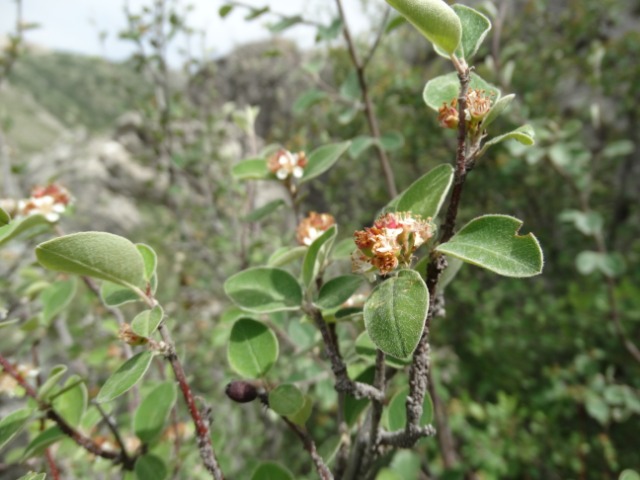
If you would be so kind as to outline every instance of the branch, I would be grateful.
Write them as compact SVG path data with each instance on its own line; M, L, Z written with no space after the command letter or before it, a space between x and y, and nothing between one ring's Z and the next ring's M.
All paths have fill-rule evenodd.
M326 351L331 363L331 367L336 380L335 389L339 392L344 392L349 394L357 399L366 398L380 402L384 401L384 395L381 390L373 386L363 383L354 381L349 378L346 365L342 359L333 340L330 332L320 310L312 306L308 306L303 309L307 315L311 317L319 330L322 336Z
M170 334L164 323L161 323L158 329L161 336L167 347L166 357L169 361L173 370L194 423L197 437L197 442L200 455L205 467L212 475L217 480L224 480L224 476L217 460L212 446L209 425L205 420L195 404L195 399L181 363L176 353L175 346ZM152 305L157 302L151 301Z
M355 68L360 88L368 125L372 136L377 140L381 137L380 131L369 93L368 85L365 76L365 69L376 48L379 41L380 34L373 46L365 62L361 62L358 57L352 37L349 29L341 0L336 0L336 4L343 24L343 33L354 68ZM397 191L393 171L386 153L379 142L375 142L376 150L383 172L389 195L392 199L397 196Z
M407 421L403 436L399 433L395 434L400 438L393 437L393 442L405 445L412 445L419 439L431 431L420 426L419 422L423 412L423 404L428 385L429 371L429 337L431 320L435 312L435 302L430 302L424 330L414 353L409 373L409 393L405 403ZM464 61L458 59L454 56L452 60L457 71L460 84L460 89L458 99L458 112L460 120L458 127L458 144L456 154L454 184L439 242L443 243L449 240L453 235L463 187L466 177L466 143L467 131L465 119L465 111L468 103L466 98L470 80L470 70ZM434 299L436 295L436 287L441 274L447 264L444 256L434 253L428 266L426 283L430 294L430 298Z
M293 432L299 437L303 444L305 449L309 452L315 467L319 475L322 480L333 480L334 477L322 458L317 451L315 443L306 430L297 425L284 416L281 417Z
M56 424L64 434L71 438L78 445L94 455L110 460L115 464L122 464L125 470L133 470L136 458L128 458L124 452L117 452L109 450L105 450L90 438L85 436L70 425L56 412L50 404L41 400L38 396L37 392L11 364L11 363L0 354L0 365L4 371L14 379L25 391L27 395L36 401L40 409L45 412L45 416Z

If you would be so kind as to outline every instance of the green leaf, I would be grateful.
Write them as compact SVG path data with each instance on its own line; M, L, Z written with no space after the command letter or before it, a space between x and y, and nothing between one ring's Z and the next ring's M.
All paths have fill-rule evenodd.
M2 227L10 223L11 219L10 215L5 210L0 207L0 227Z
M298 15L287 17L283 18L279 21L275 23L268 26L269 31L272 33L278 33L283 31L302 22L303 22L303 18Z
M420 216L424 219L431 217L432 219L436 218L442 206L452 184L454 172L452 166L448 164L442 164L434 168L417 180L403 192L400 195L395 205L395 211L409 211Z
M52 270L102 279L130 288L137 288L143 283L144 275L144 264L142 256L134 244L122 237L104 232L83 232L56 238L40 244L36 248L36 255L38 260L44 267Z
M267 161L263 158L257 158L245 160L233 166L231 170L231 173L235 180L263 180L271 177L270 173L267 167Z
M261 16L270 11L270 10L268 6L260 8L252 8L249 13L245 16L245 20L249 21L257 18Z
M3 417L0 421L0 450L2 450L11 440L15 435L21 431L30 419L33 412L34 411L29 407L17 410Z
M537 239L532 233L522 236L516 234L522 225L522 221L514 217L503 215L485 215L472 220L467 224L449 241L438 246L436 250L459 258L464 261L487 269L501 275L511 277L528 277L536 275L542 272L543 264L543 254Z
M405 17L401 15L397 15L392 18L389 21L385 29L385 33L388 34L395 30L401 26L407 23L407 21Z
M326 283L321 287L316 305L322 309L330 309L338 307L350 298L359 288L364 280L362 276L350 275L344 275L332 279Z
M144 311L138 314L131 322L131 328L134 333L142 337L149 338L156 330L164 318L164 312L161 306L157 305L153 309Z
M163 460L158 456L150 454L145 454L136 461L134 469L138 480L164 480L168 474L168 470Z
M607 144L602 151L602 155L606 158L613 158L625 156L630 154L634 152L635 148L634 142L630 140L619 140Z
M354 425L360 415L366 408L369 402L369 400L365 398L361 399L357 399L347 394L344 404L344 416L346 423L350 426ZM354 380L361 383L372 385L374 381L375 373L375 368L371 366L368 367L359 374L355 376Z
M306 91L298 97L292 106L292 110L294 114L301 114L306 113L308 109L327 98L327 93L323 91L316 89L311 89Z
M23 476L18 479L19 480L46 480L46 473L41 473L29 472Z
M127 303L134 302L142 300L137 293L130 289L114 283L106 281L103 281L100 290L100 295L105 305L113 307L120 306Z
M401 475L390 468L382 468L377 474L375 478L375 480L404 480L402 476Z
M326 261L329 257L337 234L337 226L333 225L317 238L313 242L308 248L302 266L302 275L303 285L309 288L323 269Z
M141 380L151 364L154 354L148 350L135 355L129 359L114 372L107 380L100 390L95 400L99 403L104 403L112 400L125 393Z
M310 395L304 395L303 403L302 407L293 414L288 415L287 418L294 423L300 426L304 426L311 414L313 409L313 401Z
M54 410L74 428L79 426L82 418L86 410L88 401L88 393L87 388L82 379L77 375L72 375L66 381L62 389L64 393L56 394L52 402Z
M316 43L323 41L328 41L332 40L336 38L341 34L343 26L342 20L338 16L328 26L320 25L317 28L317 33L315 39Z
M75 294L77 285L76 278L57 281L42 291L40 297L43 307L42 316L46 326L55 317L69 305Z
M29 443L24 452L22 458L24 460L32 457L41 455L44 451L44 450L58 441L66 437L66 435L62 432L58 426L53 426L40 433Z
M640 473L634 470L628 469L623 470L620 475L618 480L640 480Z
M256 467L251 476L251 480L295 480L295 478L291 472L283 466L275 462L262 462Z
M52 368L46 381L42 384L38 390L38 398L46 400L47 396L66 372L68 366L60 364L55 366Z
M398 275L385 280L373 290L364 307L364 317L366 329L371 339L377 347L385 353L397 358L404 358L410 355L415 349L423 332L429 301L429 295L426 285L418 273L412 270L400 270Z
M365 329L357 338L355 342L355 350L357 355L371 361L375 359L377 351L378 350ZM394 368L401 369L412 363L412 357L410 356L404 359L399 359L386 354L385 360L388 365Z
M590 236L600 233L604 225L604 221L602 217L599 213L594 211L584 212L577 210L565 210L560 215L560 221L572 222L577 230L578 230L585 235Z
M339 91L340 95L344 98L351 101L360 101L362 94L361 89L357 73L355 69L352 69L344 81L340 86Z
M224 18L229 15L232 11L234 7L233 5L225 4L226 5L221 6L218 11L220 18Z
M515 94L509 94L496 100L493 104L490 110L482 122L482 127L486 129L489 125L495 121L509 106L515 97Z
M277 360L279 348L277 339L273 331L263 324L252 319L244 318L235 322L232 328L227 349L227 358L232 369L241 376L248 378L258 378L264 376Z
M438 281L437 288L437 292L443 292L446 287L448 286L458 273L464 263L461 259L454 257L450 256L446 256L447 262L447 266L440 276Z
M152 389L138 407L135 414L134 421L134 430L137 437L145 444L151 444L159 437L163 430L171 410L177 399L176 385L172 382L164 382Z
M313 151L309 156L307 165L304 170L300 183L306 182L324 173L335 164L342 154L349 148L350 141L322 146Z
M49 223L43 215L38 214L19 219L15 219L5 225L0 227L0 246L6 243L24 232L43 225L49 225Z
M453 9L446 4L443 0L387 0L387 2L406 18L424 36L432 43L449 54L453 54L456 50L462 38L462 26L459 18Z
M604 399L594 392L588 391L585 400L585 407L587 414L599 422L603 426L608 424L610 419L610 410L608 404L604 400Z
M491 28L491 22L486 16L475 10L464 5L456 4L451 7L459 17L462 27L462 35L460 43L456 51L456 55L467 60L471 58L478 50ZM442 56L448 58L450 52L446 52L442 49L436 46L435 51Z
M268 396L269 402L269 407L275 412L283 416L292 415L299 411L304 405L304 396L300 390L293 384L281 384L271 391Z
M227 279L224 285L224 291L235 304L248 311L259 313L267 313L290 310L296 310L300 308L302 301L302 291L299 283L291 274L284 270L264 267L258 267L239 272Z
M337 242L332 250L332 259L349 259L352 253L356 248L353 238L349 237L341 240Z
M435 111L439 110L443 104L450 104L452 100L457 98L459 94L460 86L459 80L456 73L452 72L435 78L426 83L423 93L423 98L426 104ZM490 95L494 102L497 102L500 97L500 90L496 87L488 83L476 74L472 73L470 79L470 88L484 90L486 95Z
M401 149L404 145L404 138L402 134L398 132L389 132L382 135L379 140L379 143L382 148L387 151L395 151Z
M375 145L375 138L368 136L362 135L352 139L351 144L349 148L349 154L352 159L356 159L369 148Z
M282 199L276 199L269 202L261 207L254 210L244 217L242 219L243 221L248 222L256 222L261 220L265 218L277 210L284 205L285 205L285 201Z
M307 250L307 246L298 246L296 247L282 247L277 250L272 254L267 263L268 267L280 267L286 265L295 260L302 257L306 254Z
M139 243L135 245L143 259L144 269L144 279L148 282L150 282L156 272L157 266L157 255L155 251L149 246L145 244Z
M534 139L535 133L533 129L530 125L525 125L505 134L492 138L483 145L480 155L482 155L489 147L508 140L515 140L524 145L529 146L534 145L535 141Z
M390 431L404 429L406 425L406 410L405 403L410 389L406 387L396 394L395 394L389 404L387 412L387 418L388 426ZM426 392L423 404L423 412L420 421L420 425L424 426L432 422L433 418L433 404L428 392Z
M605 254L592 251L583 251L578 254L576 258L576 267L579 273L586 275L590 274L597 270L603 274L610 277L616 277L625 272L625 265L624 258L618 253Z

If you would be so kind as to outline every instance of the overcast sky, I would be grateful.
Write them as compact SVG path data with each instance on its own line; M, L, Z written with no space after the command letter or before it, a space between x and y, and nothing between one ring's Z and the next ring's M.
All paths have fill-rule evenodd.
M24 21L38 23L40 28L27 32L27 40L47 48L104 56L117 60L125 59L131 52L131 47L125 42L117 39L117 32L125 27L125 19L123 11L123 0L22 0ZM223 55L235 46L253 40L266 38L270 35L263 25L270 19L266 16L252 22L244 21L246 11L236 10L223 20L219 18L218 11L224 0L190 0L196 9L190 15L190 26L207 31L206 49L209 54L215 56ZM270 5L272 10L293 15L298 14L317 20L329 19L335 8L334 2L326 0L245 0L250 4L257 6ZM368 18L362 9L360 0L344 0L350 27L357 31L366 28ZM13 31L15 22L15 0L0 0L0 35L5 36ZM313 45L314 30L304 26L296 26L287 31L286 36L294 39L304 46ZM152 3L152 0L128 0L132 10L136 11L139 6ZM100 30L108 33L103 47L99 39Z

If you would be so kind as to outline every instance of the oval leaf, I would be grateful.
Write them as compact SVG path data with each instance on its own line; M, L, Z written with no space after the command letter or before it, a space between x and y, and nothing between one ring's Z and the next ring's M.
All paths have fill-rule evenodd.
M138 480L164 480L168 474L168 470L163 460L157 456L149 454L147 454L140 457L135 464L135 473Z
M389 431L404 429L406 425L406 408L405 404L410 388L406 387L397 393L392 399L389 404L387 412L387 420ZM420 425L424 426L432 422L433 418L433 404L428 391L425 394L423 405L423 412L420 421Z
M2 227L10 223L11 219L10 215L2 208L0 206L0 227Z
M104 303L108 306L116 307L117 306L132 302L140 301L141 299L137 293L130 289L114 283L106 281L103 281L100 290L100 295Z
M366 302L364 308L365 327L371 339L377 347L385 353L397 358L406 358L414 351L422 334L429 302L429 295L426 285L418 273L412 270L401 270L396 277L389 278L375 288Z
M158 305L153 308L154 309L144 311L137 315L131 322L131 328L134 333L145 338L149 338L155 331L163 320L164 314L162 307Z
M287 418L296 424L300 426L304 426L306 422L309 418L312 412L313 408L313 402L312 398L308 395L304 395L303 406L293 414L287 416Z
M459 18L453 10L443 0L387 0L388 3L397 10L425 36L429 41L449 54L453 54L457 48L461 40L462 34L462 26Z
M64 392L56 395L52 402L54 410L73 427L77 427L79 425L87 407L88 397L88 392L83 380L78 375L72 375L67 380L63 388Z
M246 318L236 321L232 328L227 349L227 358L232 369L240 375L247 378L257 378L265 375L278 358L278 341L273 331L263 324L251 319Z
M274 252L269 259L267 263L268 267L280 267L285 265L305 255L307 251L307 246L299 246L297 247L282 247Z
M269 407L275 412L283 416L292 415L299 411L304 405L304 396L300 390L295 385L289 384L281 384L269 393Z
M39 226L50 224L43 215L37 214L36 215L32 215L22 219L10 221L12 222L0 227L0 245L4 244L24 232Z
M498 118L508 107L511 103L515 97L515 94L509 94L495 101L487 115L483 120L482 124L483 128L486 128Z
M484 40L487 34L491 29L491 22L486 16L471 8L464 5L456 4L451 7L459 17L462 27L462 35L460 43L456 51L456 55L469 60L477 51ZM436 47L436 52L442 56L448 58L449 54L440 48Z
M29 443L24 452L22 458L23 460L40 455L44 452L44 450L61 439L66 438L66 435L62 432L58 426L53 426L41 432Z
M504 276L513 277L528 277L536 275L542 272L543 264L543 254L537 239L532 233L522 236L516 235L523 222L519 219L504 215L486 215L475 219L466 224L450 241L438 246L437 251L459 258L464 261L487 269Z
M139 243L135 245L142 257L144 265L144 279L148 282L150 281L156 272L157 266L157 255L155 251L149 246L145 244Z
M362 153L375 144L375 138L368 136L358 136L352 140L351 144L349 148L349 155L354 159L358 158Z
M46 399L47 395L51 392L58 382L67 371L67 366L62 364L55 366L52 368L46 381L42 384L38 390L38 397L42 399Z
M316 305L323 309L330 309L338 307L350 298L362 284L363 280L363 276L349 275L345 275L330 280L321 287Z
M263 462L257 466L252 475L250 480L294 480L295 478L292 473L283 466L275 462Z
M333 225L317 238L313 242L309 247L303 261L302 270L302 274L303 284L308 288L323 269L337 235L337 226Z
M499 136L491 138L483 145L481 153L478 155L482 155L489 147L507 140L515 140L524 145L529 146L534 145L535 141L534 139L535 133L533 129L530 125L523 125L515 130Z
M261 207L254 210L246 216L242 218L243 221L250 222L256 222L261 220L265 218L277 210L285 204L284 199L276 199L266 204Z
M262 158L253 159L245 160L232 167L231 172L232 176L237 180L264 179L270 178L270 173L268 169L266 160Z
M303 183L312 179L322 174L334 165L343 153L349 148L350 141L322 146L313 151L309 156L307 165L304 169L304 173L299 183Z
M142 256L134 244L122 237L104 232L82 232L53 239L36 246L36 255L38 260L44 267L52 270L102 279L131 288L138 287L143 283L144 275L144 264Z
M75 295L77 283L75 278L72 279L57 281L41 292L40 299L43 305L42 315L44 324L48 325L50 321L69 305L74 295Z
M128 360L115 372L109 377L99 392L95 400L99 403L102 403L110 401L125 393L137 383L144 375L148 369L154 356L152 352L146 351L137 354Z
M225 292L233 302L242 308L251 312L264 313L299 309L302 302L302 290L297 280L289 273L281 269L261 267L257 267L240 272L228 278L224 285Z
M138 438L145 444L149 444L156 440L162 432L170 412L177 399L177 394L174 382L165 382L152 389L136 410L134 421L134 431Z
M423 93L423 98L427 106L437 111L441 108L444 103L450 104L452 100L458 97L460 88L459 80L456 73L452 72L435 78L426 83ZM471 73L469 88L484 90L486 95L490 95L494 103L500 99L500 90L494 86L488 83L475 73Z
M438 214L451 186L453 179L454 171L452 166L448 164L443 164L434 168L417 180L401 194L399 199L395 205L395 211L411 211L412 213L420 215L423 219L431 218L435 218Z
M0 451L8 443L9 443L14 436L19 433L29 420L33 412L32 408L22 408L24 409L17 410L3 417L0 421Z

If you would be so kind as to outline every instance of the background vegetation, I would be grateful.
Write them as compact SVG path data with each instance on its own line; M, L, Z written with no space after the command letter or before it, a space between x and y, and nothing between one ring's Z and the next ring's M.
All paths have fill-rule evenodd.
M534 121L537 145L527 150L506 143L490 152L470 174L459 225L485 211L516 215L541 240L546 260L544 275L517 283L465 265L447 291L446 316L433 323L431 339L439 437L385 459L401 478L454 478L614 479L625 469L640 469L637 434L640 427L640 362L628 342L640 342L640 120L636 111L640 101L640 7L634 2L603 0L469 2L492 17L494 28L475 61L478 74L517 98L504 127ZM154 58L118 64L69 54L25 51L0 92L0 110L11 155L13 195L26 196L32 183L58 179L77 195L76 215L61 222L66 231L104 227L158 250L162 298L174 322L172 328L196 390L213 406L213 443L228 478L248 478L258 460L282 460L300 478L315 478L309 462L289 432L256 405L233 405L224 395L224 386L234 377L227 367L224 347L231 325L223 316L228 303L222 292L223 280L245 266L262 264L278 247L293 243L293 220L280 211L257 223L242 222L240 216L280 194L266 185L245 186L231 182L230 167L269 144L281 143L292 151L369 134L348 52L338 36L305 53L284 40L246 46L215 62L191 59L185 70L166 72L168 107L159 106L154 73L165 67ZM43 275L25 254L39 237L3 248L0 259L0 295L5 319L19 319L21 328L3 329L0 351L14 359L32 363L35 350L41 370L67 361L98 386L122 359L116 324L89 291L81 287L71 308L48 329L29 322L41 306L33 281ZM420 97L425 80L446 72L446 66L412 29L402 25L385 35L367 68L367 82L400 191L421 174L454 157L455 132L442 130ZM334 214L344 236L370 222L389 197L374 149L352 151L350 156L312 184L302 208ZM330 377L312 358L321 354L314 329L273 318L272 323L293 340L286 345L275 375L283 379L316 372L310 391L316 400L312 436L329 452L334 441L336 396ZM85 193L76 174L91 157L106 165L108 174L99 184L109 200L121 195L133 200L135 215L108 201L103 207L115 218L102 224L94 216L93 190ZM62 466L82 478L96 478L111 465L90 459L63 442L55 455ZM3 451L1 478L15 478L21 449L15 445ZM182 468L199 478L197 451L184 443L181 450ZM105 157L104 144L115 140L125 147L126 168ZM364 53L376 35L382 15L357 43ZM41 166L74 157L74 168L53 172ZM129 168L147 168L152 176L136 175L136 186L124 180ZM260 107L254 131L247 104ZM4 395L0 414L14 401Z

